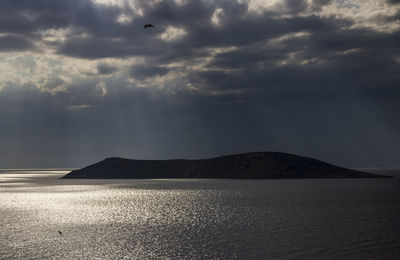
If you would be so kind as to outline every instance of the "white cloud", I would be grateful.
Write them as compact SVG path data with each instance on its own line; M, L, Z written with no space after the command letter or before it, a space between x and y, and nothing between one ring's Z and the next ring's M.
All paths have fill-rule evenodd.
M106 96L108 91L107 90L107 84L105 82L101 81L97 83L95 87L96 91L102 96Z
M349 19L355 22L353 28L370 28L378 31L391 32L400 29L400 23L398 21L387 22L389 21L379 22L378 23L377 18L395 15L400 9L400 7L395 5L389 5L386 0L334 0L329 4L322 6L321 10L314 11L310 8L301 15L316 15L324 17L332 16L338 18ZM285 9L284 1L280 0L271 0L267 1L263 0L238 0L242 3L248 3L248 12L251 14L261 14L265 11L283 12ZM312 7L312 0L308 0L309 7Z
M83 105L73 105L65 107L69 110L76 111L78 111L84 109L86 109L91 107L93 106L85 104Z
M168 42L170 41L174 41L179 39L185 35L186 35L186 31L183 29L178 27L168 26L166 29L160 36L161 39Z
M188 4L188 0L175 0L175 3L179 6L183 6L187 4Z
M211 22L215 25L217 26L222 25L219 23L221 23L220 21L221 17L224 13L224 10L221 8L216 8L211 18Z
M393 15L398 11L399 11L399 7L391 6L388 4L386 0L335 0L330 4L323 7L319 14L319 15L324 16L333 16L337 18L351 19L354 23L353 28L371 28L378 31L382 31L391 32L400 29L400 25L398 21L388 22L379 23L376 18L382 16L380 17L385 17Z
M116 19L118 23L123 24L128 24L132 22L133 18L133 17L126 14L121 14L121 15L116 18L118 19Z
M282 2L279 0L267 0L269 1L261 0L239 0L239 2L244 3L248 3L248 11L252 13L261 13L265 11L266 10L271 10L275 7L277 3Z

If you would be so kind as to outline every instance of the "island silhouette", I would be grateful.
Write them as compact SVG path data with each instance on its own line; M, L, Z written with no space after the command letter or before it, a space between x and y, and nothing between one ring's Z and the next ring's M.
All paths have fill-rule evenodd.
M137 179L168 178L204 178L227 179L290 179L313 178L383 178L392 176L378 175L345 168L337 166L315 159L286 153L276 152L254 152L252 153L235 154L206 159L184 159L162 160L138 160L113 157L105 159L99 162L81 169L74 170L62 177L64 179Z

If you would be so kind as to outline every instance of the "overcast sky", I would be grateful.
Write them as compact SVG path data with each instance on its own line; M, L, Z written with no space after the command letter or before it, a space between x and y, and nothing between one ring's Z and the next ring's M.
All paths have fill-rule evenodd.
M400 167L400 1L396 0L206 0L202 1L98 0L0 0L0 168L49 167L79 167L113 156L143 159L202 158L225 154L255 151L279 151L308 156L349 167ZM142 28L147 23L155 24L155 28Z

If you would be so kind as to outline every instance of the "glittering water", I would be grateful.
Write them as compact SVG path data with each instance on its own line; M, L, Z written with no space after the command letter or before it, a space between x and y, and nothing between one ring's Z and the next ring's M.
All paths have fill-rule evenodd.
M20 172L0 171L0 259L99 259L200 258L308 259L400 259L400 179L262 180L59 180L64 171L32 171Z

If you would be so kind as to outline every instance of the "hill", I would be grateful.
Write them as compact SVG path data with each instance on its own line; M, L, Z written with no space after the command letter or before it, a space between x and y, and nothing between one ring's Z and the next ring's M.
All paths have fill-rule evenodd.
M189 160L185 159L165 160L138 160L119 158L109 158L81 169L72 171L63 177L65 179L136 179L159 178L206 178L229 179L278 179L301 178L381 178L390 176L377 175L344 168L336 166L314 159L285 153L271 152L256 152L223 156L207 159L197 159Z

